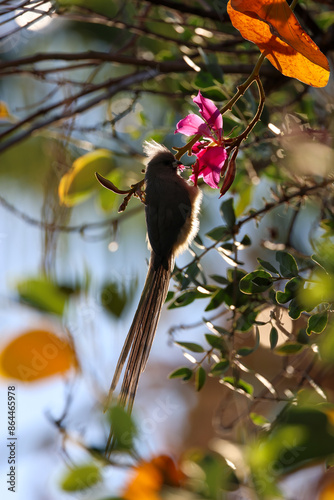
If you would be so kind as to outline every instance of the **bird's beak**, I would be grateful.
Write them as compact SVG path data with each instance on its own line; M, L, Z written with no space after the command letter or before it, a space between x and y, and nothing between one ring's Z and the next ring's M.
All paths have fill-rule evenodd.
M183 165L181 161L177 160L176 160L172 163L174 163L175 168L177 168L177 169L182 171L185 167Z

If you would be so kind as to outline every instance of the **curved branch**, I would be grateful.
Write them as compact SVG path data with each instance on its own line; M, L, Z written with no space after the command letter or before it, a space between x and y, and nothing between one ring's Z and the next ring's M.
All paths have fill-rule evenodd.
M324 179L321 183L317 183L310 185L306 185L302 186L297 190L289 194L285 193L279 198L272 202L266 202L262 208L252 212L251 214L245 217L235 224L235 227L231 231L231 236L238 233L242 226L252 220L257 219L261 216L282 205L291 201L296 198L301 199L307 195L311 195L319 189L325 188L331 184L334 184L334 177ZM202 257L221 243L221 240L217 240L209 246L205 248L201 254L195 256L193 260L182 268L178 269L178 271L182 271L187 268L192 264L201 260Z
M162 6L176 11L205 18L211 19L215 21L219 20L221 22L231 22L227 13L225 5L223 5L223 9L203 9L182 3L171 0L144 0L150 4ZM217 7L219 2L216 2Z
M103 62L116 63L141 67L156 69L158 68L161 73L169 73L174 72L181 73L186 71L193 72L194 70L182 59L171 61L158 61L147 59L106 52L92 51L85 51L87 52L67 53L52 52L48 53L37 53L31 56L0 62L0 71L2 71L2 76L5 76L4 70L8 68L12 68L16 69L23 65L33 64L48 61L52 62L57 60L64 61L78 61L85 60L86 64L90 63L98 64ZM233 74L250 74L253 70L255 65L249 64L240 64L236 65L232 64L224 64L220 66L224 73ZM261 73L265 76L272 76L278 73L271 65L261 68ZM205 63L195 63L202 69L206 69ZM63 68L58 68L57 71L63 70L67 71L68 67L64 66ZM49 71L55 71L54 65ZM46 73L48 71L44 68L42 72ZM38 72L37 68L30 71Z
M142 210L141 205L127 210L126 214L106 220L70 226L68 225L56 225L58 224L44 222L35 218L20 210L10 203L0 195L0 203L5 209L26 223L44 230L50 230L56 232L84 234L87 230L108 227L113 227L117 223L138 213Z
M152 78L159 74L158 70L149 69L149 70L133 74L124 78L110 86L106 92L97 96L89 101L72 109L63 110L52 116L34 124L17 134L0 145L0 152L6 150L11 146L20 142L28 137L33 133L51 124L55 124L63 120L84 112L93 107L99 104L103 101L111 97L120 91L126 89L132 85ZM16 129L24 123L28 123L29 119L25 119L14 127ZM7 135L8 130L1 136ZM63 102L57 105L59 106L65 103L67 102ZM50 108L54 109L55 105ZM42 113L38 112L38 116ZM36 117L36 113L32 116ZM105 83L103 86L107 86Z

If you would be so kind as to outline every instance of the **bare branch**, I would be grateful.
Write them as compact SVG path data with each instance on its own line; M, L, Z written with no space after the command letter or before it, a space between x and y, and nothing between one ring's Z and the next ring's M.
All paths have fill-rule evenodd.
M29 225L37 227L43 230L50 230L55 232L72 233L78 233L82 235L88 230L110 227L114 227L115 223L118 223L136 214L142 210L142 205L127 210L123 215L100 221L89 223L85 223L77 225L59 225L52 223L48 223L37 219L20 210L10 203L0 195L0 203L4 208Z
M63 120L84 112L116 94L118 92L126 89L132 85L155 77L160 72L150 69L139 73L136 73L121 79L116 83L110 85L107 91L86 102L81 105L77 105L74 109L66 109L55 114L50 117L36 123L7 140L0 145L0 152L5 150L11 146L20 142L24 139L28 137L33 133L51 124L55 124ZM42 112L40 110L30 117L27 118L10 129L10 131L15 130L32 119L58 107L67 103L68 99L50 107ZM80 94L85 95L93 90L88 90ZM5 131L0 137L7 135L9 131ZM101 88L109 85L105 84L98 86ZM71 98L69 102L73 103L73 98Z

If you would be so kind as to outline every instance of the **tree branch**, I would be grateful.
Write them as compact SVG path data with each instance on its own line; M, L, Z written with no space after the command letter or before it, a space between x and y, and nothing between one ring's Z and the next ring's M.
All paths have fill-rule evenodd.
M44 222L35 218L20 210L10 203L0 195L0 204L11 213L26 223L44 230L50 230L55 232L72 233L79 233L83 235L87 230L109 227L113 227L117 223L138 213L142 210L142 206L140 204L136 207L127 210L126 213L121 216L114 217L106 220L70 226L71 225L56 225L58 224Z
M31 56L0 62L0 71L2 71L2 76L6 75L3 70L10 68L18 69L21 66L47 61L53 62L57 60L68 61L76 61L85 60L87 64L98 64L102 62L117 63L127 65L132 65L138 67L157 69L162 73L170 73L175 72L179 73L186 72L193 72L194 70L182 59L171 61L157 61L148 59L126 56L109 52L87 51L88 52L66 53L57 53L53 52L47 53L37 53ZM232 64L224 64L220 66L224 73L235 74L249 74L255 67L251 64L240 64L236 65ZM273 76L278 73L270 64L261 68L261 73L265 76ZM53 68L41 70L45 73L55 71L54 65ZM206 69L205 63L195 63L202 69ZM68 71L67 65L61 68L57 68L57 71L61 70ZM39 71L38 69L34 69L30 72Z
M126 89L132 85L155 77L160 73L156 70L150 69L149 70L130 75L109 86L106 92L97 96L89 101L77 106L73 109L63 110L52 116L34 124L17 134L0 145L0 152L5 150L17 143L28 137L33 133L51 124L55 124L63 120L84 112L116 94L118 92ZM56 105L50 106L48 110L44 110L44 112L39 111L32 115L34 118L66 103L68 99ZM17 124L9 130L12 131L33 119L30 117ZM85 95L93 90L89 90L80 94ZM8 130L0 136L0 138L8 134ZM73 97L69 100L73 103ZM105 84L98 87L108 86Z

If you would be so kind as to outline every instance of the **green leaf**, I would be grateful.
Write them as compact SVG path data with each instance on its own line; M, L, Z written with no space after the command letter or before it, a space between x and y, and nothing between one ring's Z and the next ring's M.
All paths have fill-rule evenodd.
M219 226L206 233L207 237L215 241L225 241L231 238L231 233L229 229L225 226Z
M209 277L218 283L222 285L226 285L230 282L224 277L219 275L209 275L211 276Z
M247 273L243 270L239 268L237 269L228 268L227 271L227 277L228 281L232 284L234 284L235 281L239 282Z
M325 332L321 335L319 343L319 349L321 357L322 360L327 363L331 363L330 364L332 367L334 363L334 325L332 324L331 328L327 328Z
M306 328L302 328L298 330L296 337L296 341L301 344L308 345L310 345L311 341L310 337L309 336L306 332Z
M242 249L244 247L250 246L251 245L251 241L250 237L246 234L242 239L240 243L240 246L237 248Z
M194 86L198 89L207 89L216 87L216 85L212 76L210 73L202 70L203 71L198 72L194 80Z
M257 258L258 263L265 269L268 271L273 272L271 273L279 274L279 273L274 266L270 263L261 259L262 258Z
M276 470L275 478L276 480L286 474L305 465L321 463L333 455L334 441L332 426L330 422L333 409L332 405L322 407L301 407L297 405L289 405L278 417L268 434L260 436L256 447L252 447L253 456L250 456L250 461L255 469L262 486L266 480L265 476L268 472L268 462L273 466L268 475L273 476L272 470ZM260 498L274 498L266 495ZM281 458L289 456L288 460Z
M193 242L197 247L201 249L205 249L205 245L204 245L201 237L197 234L193 241Z
M252 411L249 415L253 423L258 426L262 426L261 427L269 423L269 421L263 416L257 413L253 412Z
M195 466L196 473L193 477L191 494L187 489L188 493L180 493L179 500L188 498L188 500L221 500L226 498L225 491L235 490L239 483L233 471L224 458L215 452L205 452L197 448L187 452L187 461Z
M114 442L114 450L121 450L125 451L133 449L133 445L134 439L137 434L137 428L131 416L125 409L118 405L116 405L109 408L108 415L110 421L113 434Z
M280 346L275 348L275 353L284 356L293 355L299 353L305 346L301 344L289 341L284 344Z
M228 307L233 306L238 309L239 308L248 304L249 300L249 297L245 294L239 290L239 284L237 280L235 281L238 283L238 287L236 288L233 282L228 285L225 290L225 302Z
M224 302L226 298L226 294L225 289L218 289L217 291L212 297L209 303L205 309L205 311L210 311L215 309L220 306Z
M168 291L166 298L166 301L164 302L167 302L173 299L175 295L175 292L172 291Z
M237 217L241 216L245 213L246 209L252 201L252 197L254 193L254 190L255 186L251 183L250 182L248 186L243 185L242 192L239 193L242 195L240 195L236 205L235 212ZM236 191L238 191L238 188L236 188Z
M243 347L237 350L237 355L240 356L244 357L249 355L256 351L257 350L259 346L260 336L258 327L255 328L256 336L255 343L254 347L247 347L249 346Z
M327 272L327 264L326 260L324 260L321 256L314 254L311 257L312 260L317 264L326 272Z
M171 379L177 378L181 378L185 381L190 379L192 376L193 372L190 368L186 367L182 367L178 369L177 369L171 373L170 373L168 377Z
M214 325L210 322L212 321L206 321L204 318L204 320L207 324L208 328L212 331L215 332L220 335L225 335L229 336L230 334L229 330L217 325Z
M196 343L190 342L174 342L178 345L192 352L198 353L202 353L205 352L204 348L200 345Z
M309 336L312 332L320 334L325 328L326 328L328 320L328 311L324 311L313 315L309 317L308 322L307 329L306 331Z
M248 394L252 396L254 389L252 385L248 383L241 379L237 380L233 377L228 377L224 377L223 381L231 385L237 389L239 389Z
M282 251L278 251L277 253L276 251L276 260L279 264L280 272L283 277L292 278L298 276L298 267L295 258L290 254L286 252Z
M273 282L273 277L267 272L262 270L258 270L250 273L243 277L240 281L239 285L240 289L243 293L248 294L260 293L265 291L272 286Z
M115 282L111 282L104 285L101 291L101 303L104 308L110 313L117 318L121 316L127 303L133 299L134 294L137 287L137 280L133 280L133 281L129 290L126 290L124 283Z
M205 337L207 341L211 346L212 347L218 350L223 354L221 355L225 355L227 354L229 350L227 345L226 342L222 336L218 336L211 334L206 334ZM225 331L224 334L226 334Z
M249 355L253 353L253 348L249 347L244 347L237 350L237 355L240 357L244 357Z
M204 286L197 280L197 276L201 273L203 277L203 275L200 266L196 263L198 262L193 262L193 263L189 265L187 269L185 270L181 283L181 290L186 290L189 286L192 282L193 283L198 286Z
M304 280L299 277L295 277L297 278L293 278L286 283L285 287L284 292L278 291L276 294L276 299L278 303L283 304L287 302L296 297L297 293L300 291L304 284Z
M290 303L289 305L288 312L290 317L295 320L299 318L301 314L305 309L305 307L300 303L298 298L293 298Z
M223 83L223 72L220 64L216 54L214 53L208 53L207 55L201 47L200 52L200 53L204 61L207 68L208 72L206 72L202 71L197 74L200 75L204 73L208 75L212 78L215 78L219 83ZM199 87L200 90L203 87Z
M233 198L229 198L228 200L224 201L221 205L220 210L221 214L225 221L227 225L227 226L230 230L234 228L236 220L236 218L233 205Z
M317 306L322 303L329 303L334 302L334 275L329 275L324 272L320 271L315 275L316 282L310 284L310 286L306 287L302 290L300 290L299 297L301 303L305 306L305 310L310 311L314 309Z
M49 313L60 315L62 315L64 311L70 295L70 293L55 283L45 278L27 279L18 283L17 286L17 290L22 301L27 303L37 309Z
M219 376L226 372L229 368L230 364L229 360L225 359L223 360L222 360L216 364L211 368L210 373L214 376Z
M200 391L204 385L205 383L206 377L206 373L202 366L200 366L196 372L195 377L195 386L197 391Z
M64 491L71 492L79 491L87 489L93 486L102 480L100 469L94 464L88 464L84 465L78 466L67 472L67 473L61 482L61 487Z
M274 327L272 327L270 333L270 345L271 349L274 349L276 347L278 340L278 332L276 328Z
M197 297L198 299L198 295L197 291L186 291L178 296L173 302L173 303L168 306L168 309L172 309L180 307L184 307L188 305L193 302Z
M245 332L249 330L254 324L256 320L257 314L258 316L258 311L254 310L253 307L248 307L242 313L237 319L236 328L237 331Z
M311 259L315 262L324 270L330 275L334 275L334 263L332 257L334 253L334 243L330 238L326 238L317 249L317 254L312 254Z
M212 334L205 334L205 337L210 346L219 350L222 348L222 344L223 340L221 336L219 336Z

